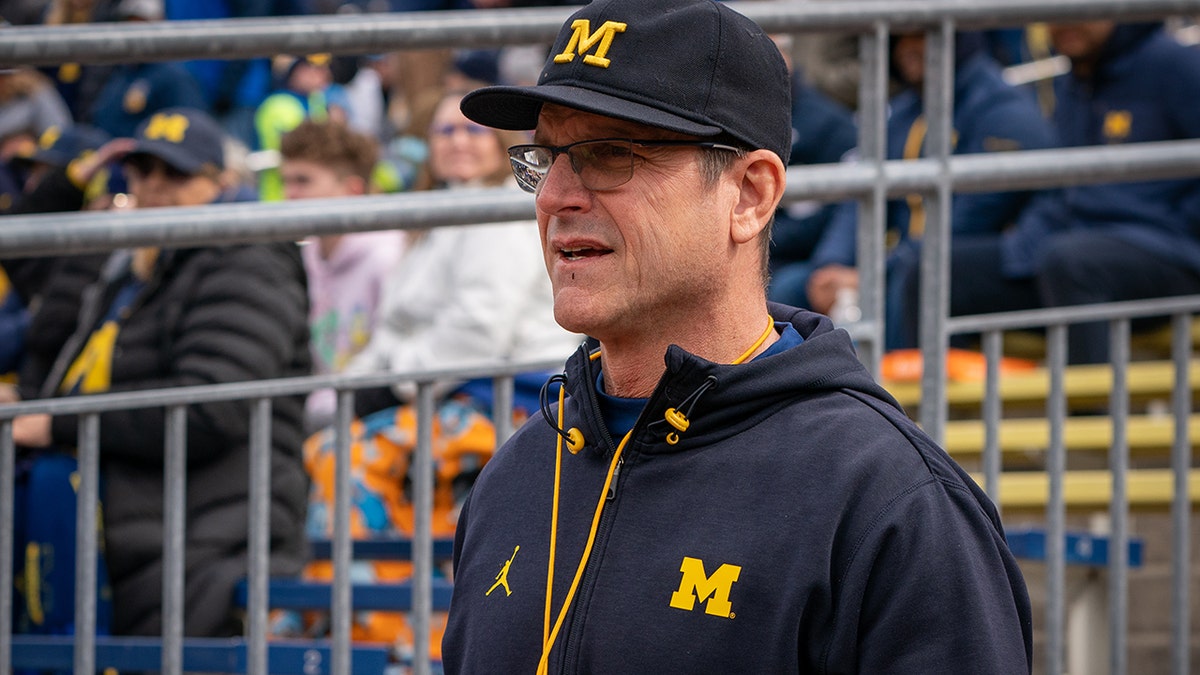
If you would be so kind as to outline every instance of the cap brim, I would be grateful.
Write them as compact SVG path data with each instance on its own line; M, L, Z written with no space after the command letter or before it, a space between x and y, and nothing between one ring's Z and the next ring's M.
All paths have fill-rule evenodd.
M460 105L463 114L475 122L496 128L512 130L528 130L536 128L543 103L551 103L591 113L644 124L681 133L704 137L716 136L723 133L720 127L691 120L679 115L591 89L566 85L541 85L529 87L501 86L485 87L466 94Z
M143 140L139 140L133 149L125 157L142 154L152 156L160 159L179 171L191 175L200 174L204 167L203 163L197 161L177 145L166 142Z

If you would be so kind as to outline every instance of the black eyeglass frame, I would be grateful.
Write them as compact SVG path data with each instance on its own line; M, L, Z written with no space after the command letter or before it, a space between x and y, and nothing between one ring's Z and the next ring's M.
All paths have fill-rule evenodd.
M578 146L596 143L624 142L634 146L650 148L657 147L692 147L730 151L740 154L744 153L745 149L713 141L632 139L628 138L599 138L580 141L561 146L553 146L541 144L523 144L511 146L508 151L511 168L519 186L527 192L535 194L551 168L560 155L567 154L573 172L583 180L582 167L571 150ZM531 149L545 150L550 152L550 161L543 172L518 157ZM586 188L593 191L603 191L615 189L632 179L636 166L636 156L631 151L628 176L619 182L599 188L591 186L584 182Z

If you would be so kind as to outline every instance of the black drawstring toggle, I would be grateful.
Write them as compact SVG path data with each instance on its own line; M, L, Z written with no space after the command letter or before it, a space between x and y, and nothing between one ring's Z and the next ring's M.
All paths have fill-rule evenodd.
M553 418L550 411L548 397L551 384L557 382L564 387L566 383L566 374L556 374L549 378L543 385L539 394L539 402L542 415L544 419L555 432L564 439L567 448L572 454L576 454L585 446L585 440L581 431L574 427L565 432Z
M680 439L679 434L687 431L690 425L689 417L694 407L703 393L717 384L717 378L710 374L699 387L676 407L670 407L665 412L663 420L654 423L655 425L665 422L676 430L666 434L665 440L670 445L676 445ZM687 408L681 413L680 408Z

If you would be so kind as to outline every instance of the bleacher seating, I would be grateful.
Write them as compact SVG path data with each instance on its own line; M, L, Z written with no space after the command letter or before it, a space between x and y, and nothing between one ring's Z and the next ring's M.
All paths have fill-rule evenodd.
M1048 369L1041 367L1028 371L1002 374L997 387L1003 412L996 434L1004 471L1000 475L998 501L1003 510L1044 511L1049 498L1049 479L1043 468L1050 437L1050 421L1044 417L1050 382ZM1126 379L1132 414L1127 419L1125 439L1136 466L1127 474L1127 490L1130 507L1136 509L1169 509L1174 495L1174 480L1167 461L1175 436L1175 420L1163 410L1173 393L1175 365L1172 361L1154 360L1129 363ZM1063 388L1068 404L1068 415L1063 419L1062 440L1067 456L1087 455L1089 461L1071 462L1080 468L1069 468L1063 479L1063 496L1068 510L1107 510L1112 497L1112 473L1101 464L1114 439L1112 417L1103 414L1113 388L1113 371L1109 364L1068 366L1063 375ZM986 386L979 379L947 382L946 396L951 416L944 429L944 446L955 459L971 469L978 469L985 443L986 426L980 415ZM885 386L912 415L920 405L920 384L913 382L884 382ZM1200 388L1200 360L1193 359L1188 362L1189 389L1194 393ZM1188 479L1189 500L1200 504L1200 471L1193 470ZM1188 418L1187 427L1190 439L1200 439L1200 412ZM983 475L974 472L976 480L983 484Z

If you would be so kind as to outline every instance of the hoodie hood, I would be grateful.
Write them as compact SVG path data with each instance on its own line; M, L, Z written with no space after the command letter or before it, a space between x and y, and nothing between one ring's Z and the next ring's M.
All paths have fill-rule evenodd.
M855 392L861 397L873 399L903 415L900 405L875 381L857 357L847 332L836 328L825 315L776 304L767 305L774 321L790 323L805 340L799 345L778 354L737 365L718 364L699 357L673 344L665 353L665 371L636 424L626 452L661 453L682 451L707 445L755 425L795 399L839 391ZM617 445L602 421L594 385L603 361L588 358L598 347L597 341L589 338L569 360L566 371L569 400L564 425L577 427L584 435L586 450L610 456ZM678 430L665 419L670 408L687 414L686 430ZM666 437L674 432L679 438L675 444L667 443Z
M1118 24L1101 51L1101 55L1096 64L1094 79L1107 79L1121 75L1121 64L1124 57L1164 28L1162 22L1149 22L1147 23L1138 23Z

